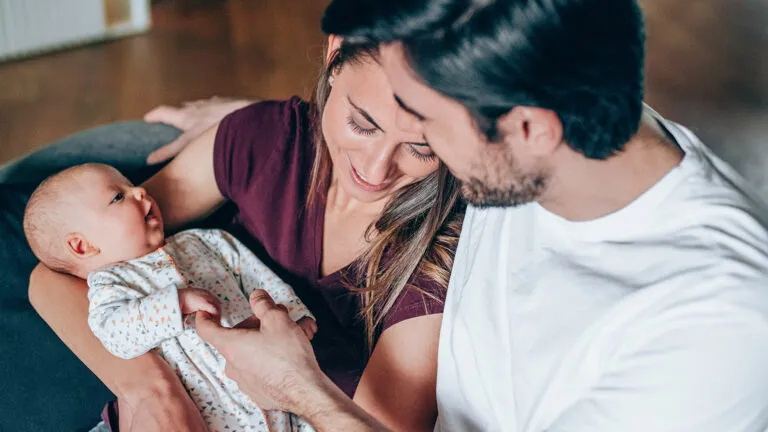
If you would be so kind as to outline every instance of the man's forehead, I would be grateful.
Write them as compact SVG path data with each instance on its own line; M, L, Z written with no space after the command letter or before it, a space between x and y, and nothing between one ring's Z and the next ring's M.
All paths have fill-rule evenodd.
M402 42L393 42L391 43L383 44L381 47L379 56L381 64L387 69L391 69L394 71L414 73L409 66L406 60Z

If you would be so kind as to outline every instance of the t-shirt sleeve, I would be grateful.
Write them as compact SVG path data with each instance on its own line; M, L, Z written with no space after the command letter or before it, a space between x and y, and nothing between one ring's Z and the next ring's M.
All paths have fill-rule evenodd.
M386 315L383 321L382 328L382 333L396 324L409 319L429 315L443 313L446 289L422 274L418 274L412 278L409 284L405 287L392 308Z
M257 187L266 169L286 152L286 148L292 144L296 133L297 118L302 115L302 101L298 98L292 98L286 101L265 101L256 103L231 113L220 122L214 143L214 174L219 189L223 196L236 202L249 189Z

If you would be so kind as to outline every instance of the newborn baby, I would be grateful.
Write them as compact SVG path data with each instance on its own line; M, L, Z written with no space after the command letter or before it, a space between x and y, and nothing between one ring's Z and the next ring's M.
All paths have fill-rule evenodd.
M24 230L33 251L40 261L52 269L88 279L89 289L89 326L97 337L112 354L128 359L155 349L176 371L211 430L285 431L311 430L310 426L292 414L275 411L263 412L224 373L225 361L219 353L195 333L193 315L197 310L219 315L223 326L232 327L251 317L248 295L255 289L266 289L276 302L285 306L311 340L317 329L313 317L289 286L283 282L234 237L220 230L188 230L167 238L164 234L162 217L156 204L144 189L134 186L114 168L98 164L87 164L68 169L44 181L29 199L24 218Z

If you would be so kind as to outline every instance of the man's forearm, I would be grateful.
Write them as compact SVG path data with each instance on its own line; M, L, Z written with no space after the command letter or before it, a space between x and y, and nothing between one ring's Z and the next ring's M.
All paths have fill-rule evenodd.
M360 407L327 378L323 375L323 379L310 394L296 403L301 406L296 411L319 431L349 431L374 432L389 431L389 429Z

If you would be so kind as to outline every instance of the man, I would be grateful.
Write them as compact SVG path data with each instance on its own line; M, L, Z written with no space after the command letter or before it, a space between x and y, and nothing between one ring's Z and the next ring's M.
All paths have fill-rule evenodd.
M665 120L643 104L644 32L641 12L635 0L335 0L323 19L324 31L344 36L347 43L378 44L382 63L402 110L398 119L400 128L419 132L462 183L464 196L470 203L456 257L443 320L438 361L438 430L579 431L768 431L768 210L740 179L687 129ZM259 331L224 331L207 320L199 330L227 356L233 377L262 403L297 412L323 430L371 430L383 427L336 392L318 370L308 344L300 341L300 330L262 294L253 299L254 312L263 320ZM268 350L275 363L255 372L247 359L249 350ZM291 332L296 343L279 346Z

